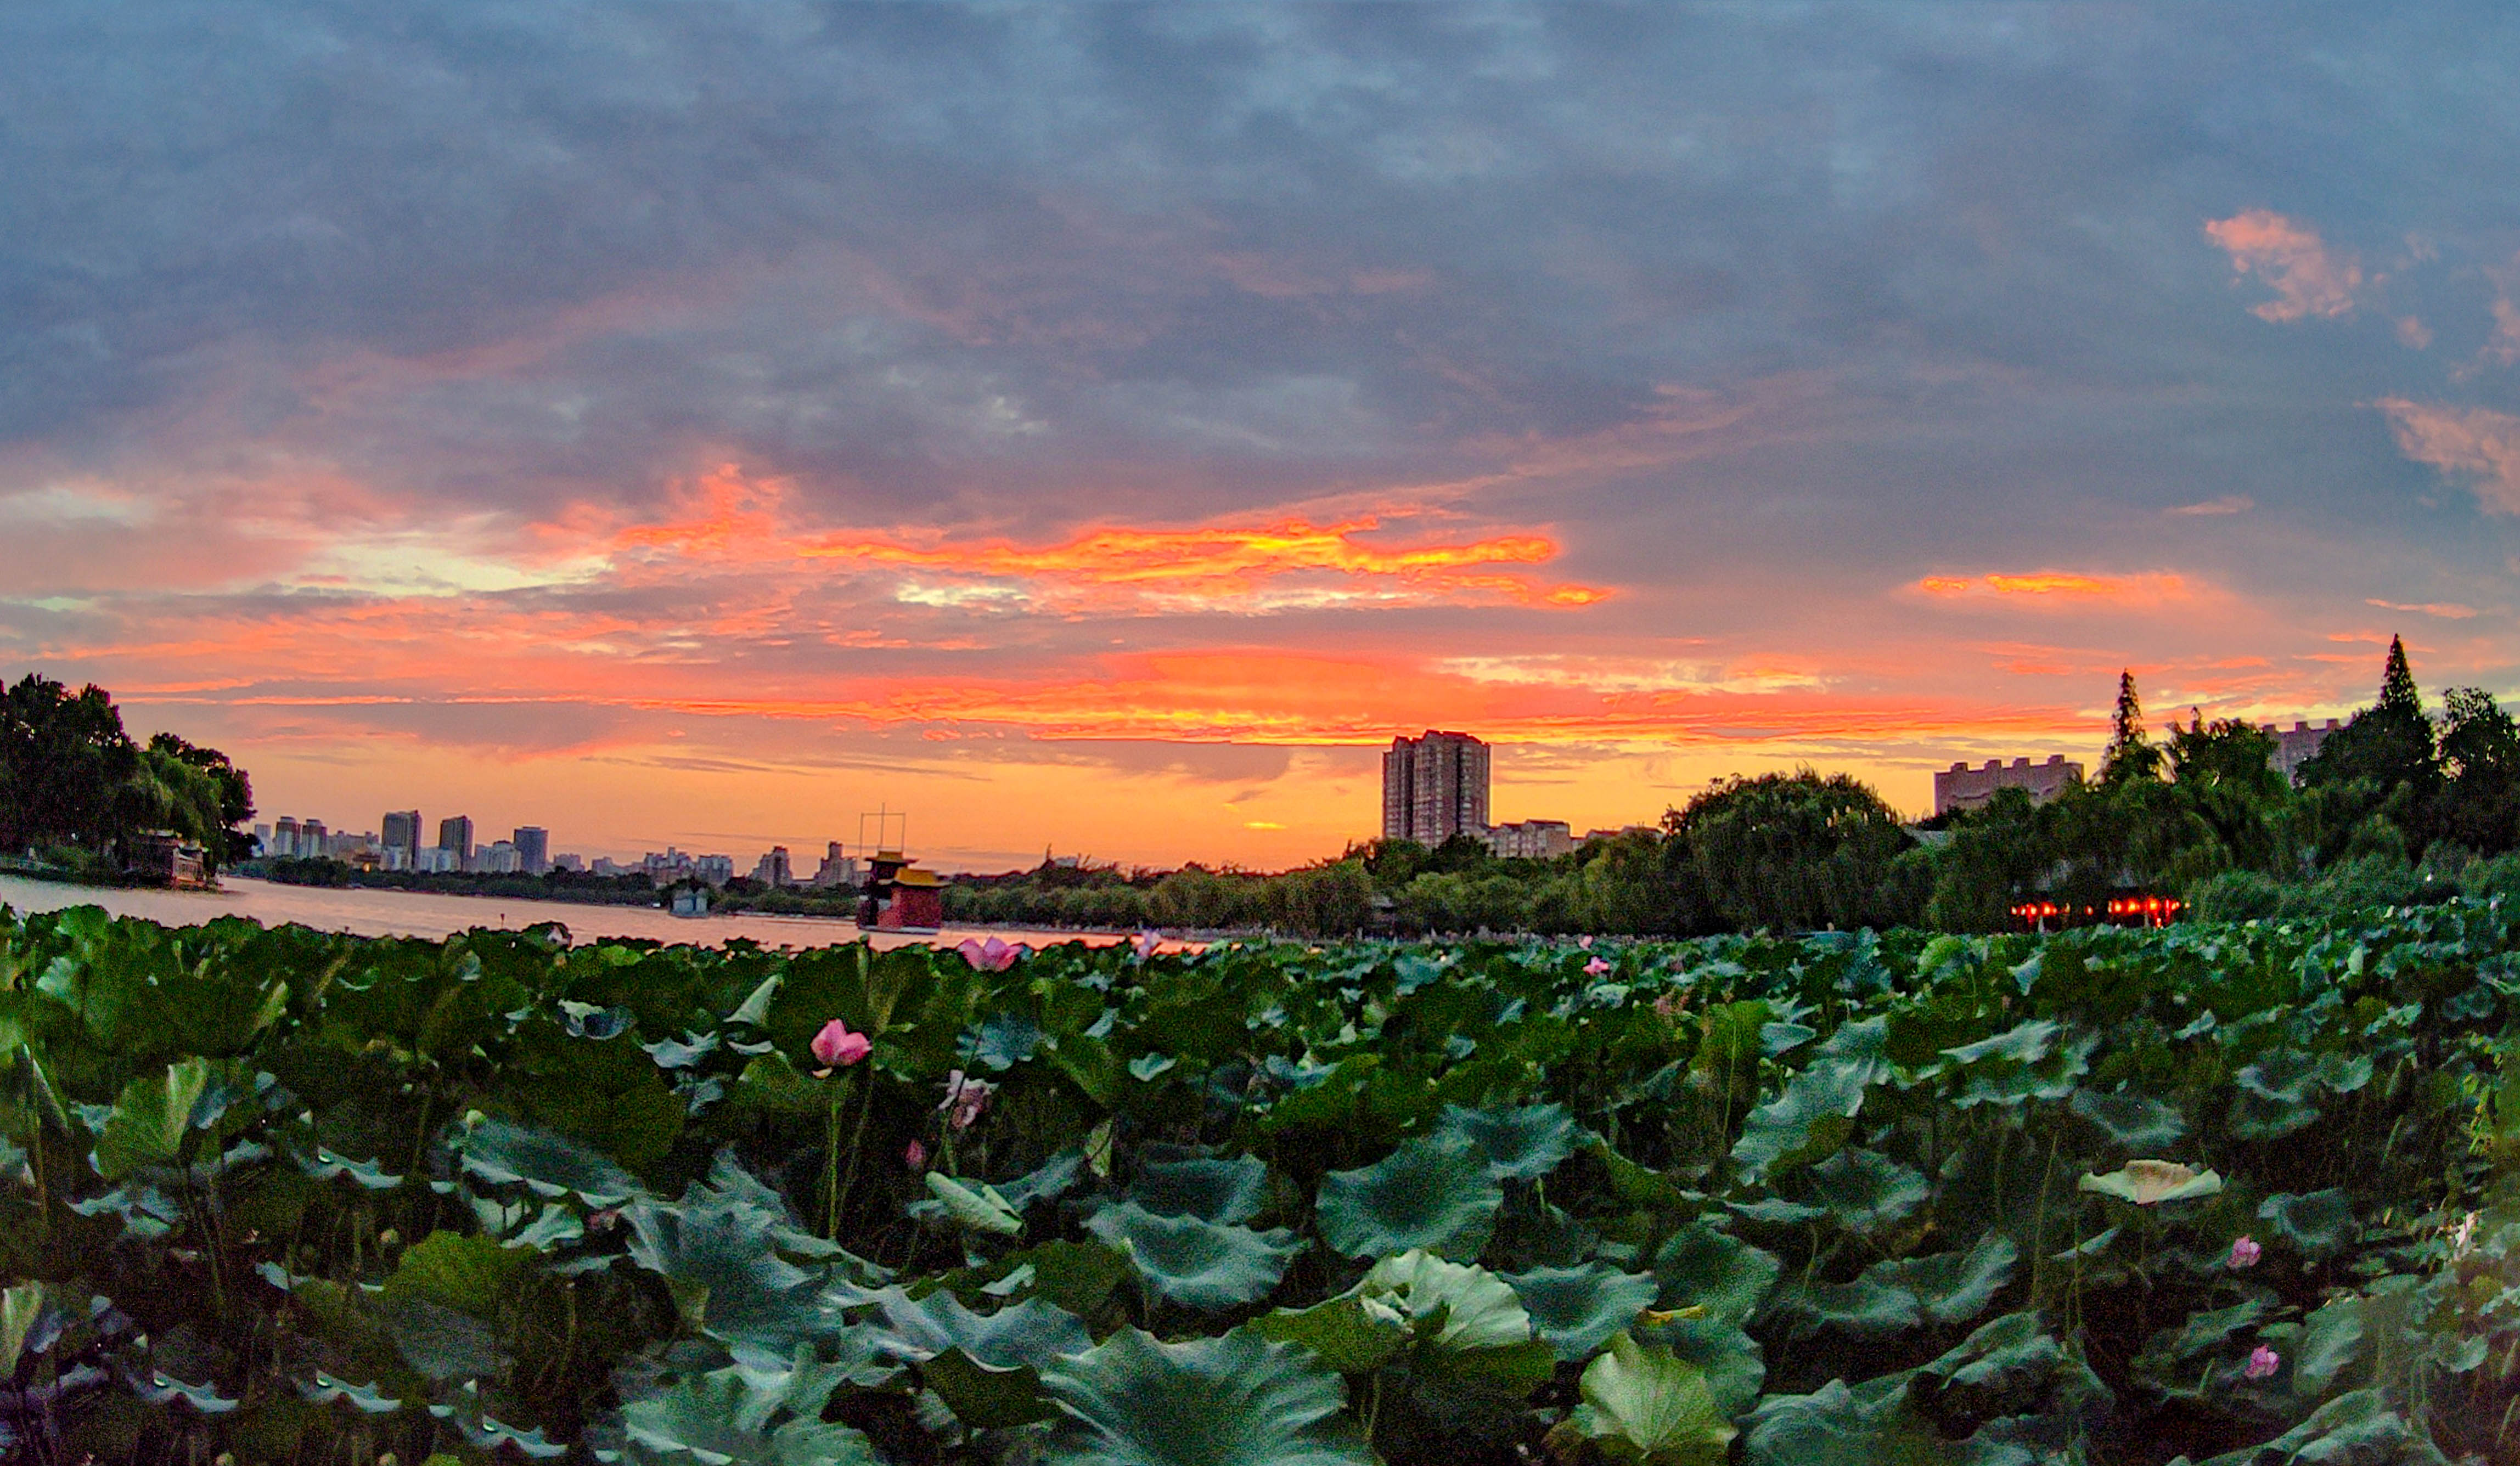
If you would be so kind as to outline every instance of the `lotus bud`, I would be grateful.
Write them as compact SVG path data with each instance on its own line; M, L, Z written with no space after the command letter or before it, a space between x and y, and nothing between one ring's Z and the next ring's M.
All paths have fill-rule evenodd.
M2242 1269L2256 1266L2262 1258L2263 1247L2250 1237L2243 1235L2232 1242L2226 1266L2231 1269Z
M924 1169L927 1159L927 1152L921 1140L914 1138L908 1144L904 1152L904 1159L907 1166L914 1171Z
M852 1065L866 1058L872 1049L872 1043L865 1035L850 1031L840 1019L834 1018L826 1024L811 1042L810 1047L814 1057L827 1066L834 1067Z
M2281 1356L2269 1346L2261 1344L2252 1351L2244 1370L2245 1377L2250 1380L2261 1380L2273 1376L2281 1365Z

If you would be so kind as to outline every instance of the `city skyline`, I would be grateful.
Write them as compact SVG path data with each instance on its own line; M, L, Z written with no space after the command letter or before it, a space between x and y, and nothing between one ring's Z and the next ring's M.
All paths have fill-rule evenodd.
M1953 762L2097 756L2119 669L2132 667L2158 714L2323 722L2370 701L2381 648L2403 633L2423 688L2520 689L2520 233L2488 180L2520 166L2520 16L2498 7L2046 7L699 6L546 14L476 0L414 25L371 8L238 3L11 30L0 113L19 138L0 421L0 672L109 686L136 719L231 753L269 811L506 810L585 849L812 847L878 805L909 809L922 860L1003 869L1049 843L1129 864L1300 865L1372 831L1380 749L1424 728L1471 730L1494 745L1495 820L1625 825L1735 772L1848 770L1914 813Z

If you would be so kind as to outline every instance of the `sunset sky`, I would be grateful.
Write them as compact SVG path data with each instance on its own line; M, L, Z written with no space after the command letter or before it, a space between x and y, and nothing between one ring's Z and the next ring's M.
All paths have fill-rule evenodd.
M1268 6L435 3L417 7L225 0L217 6L25 6L0 16L0 668L112 689L135 733L174 728L248 766L263 810L371 829L387 807L550 827L560 851L812 849L887 802L937 865L997 869L1056 850L1132 863L1300 864L1376 831L1379 744L1437 726L1495 741L1495 817L1648 822L1721 774L1809 765L1857 771L1911 812L1953 759L2097 755L2120 667L2135 669L2153 716L2327 717L2371 699L2389 635L2404 634L2421 686L2520 689L2520 12L2506 6Z

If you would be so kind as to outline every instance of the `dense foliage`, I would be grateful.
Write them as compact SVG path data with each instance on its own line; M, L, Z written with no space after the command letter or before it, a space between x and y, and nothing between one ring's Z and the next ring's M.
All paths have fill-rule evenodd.
M130 737L109 693L91 685L72 694L61 684L30 674L0 692L0 854L32 853L83 874L113 874L127 841L139 833L166 830L202 846L208 868L251 854L252 797L248 777L221 752L161 732L143 746Z
M485 931L443 942L364 940L229 921L176 932L85 910L0 922L0 1423L28 1460L416 1461L1260 1463L1965 1463L2509 1459L2520 1407L2520 1211L2508 1182L2520 1146L2520 972L2510 910L2456 903L2353 920L1980 938L1856 934L1632 945L1233 945L1187 956L1102 951L698 951Z

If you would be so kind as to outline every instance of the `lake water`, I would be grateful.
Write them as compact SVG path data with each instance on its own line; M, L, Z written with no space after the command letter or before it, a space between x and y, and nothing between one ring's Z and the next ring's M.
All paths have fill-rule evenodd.
M222 915L242 915L268 925L293 924L355 935L440 938L476 927L516 929L558 920L577 942L609 937L648 938L671 944L713 946L745 937L766 947L809 948L853 942L861 935L852 922L833 918L752 914L677 918L658 909L528 901L382 890L302 887L227 875L215 892L102 889L0 875L0 904L24 913L86 905L169 925L195 925ZM886 948L928 942L951 946L966 938L990 936L1038 947L1076 940L1099 945L1126 939L1110 935L948 927L937 937L876 934L875 944ZM1180 950L1185 944L1167 941L1165 950Z

